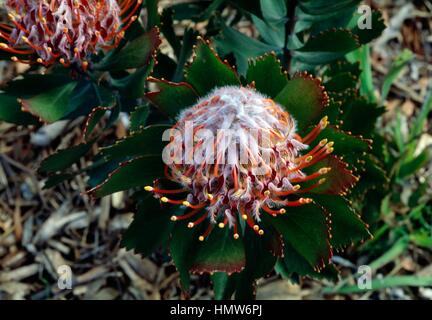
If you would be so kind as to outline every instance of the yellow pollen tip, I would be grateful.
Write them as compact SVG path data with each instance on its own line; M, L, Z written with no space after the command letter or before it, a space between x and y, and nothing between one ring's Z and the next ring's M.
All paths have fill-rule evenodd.
M66 33L68 33L69 29L68 31L68 28L63 28L63 32Z
M270 195L270 191L269 190L265 190L267 191L264 191L264 195L266 196L269 196Z
M257 231L259 230L259 226L258 225L254 225L253 228L256 232Z
M11 59L13 62L17 62L18 60L19 59L15 56L12 56Z
M214 196L211 194L207 194L207 197L209 200L213 200Z
M328 143L327 142L327 147L332 147L334 144L334 142L332 141Z
M8 48L9 46L8 45L4 43L0 43L0 48Z
M318 184L320 184L320 185L326 182L326 178L323 178L319 180Z
M282 208L278 211L282 214L285 214L286 212L287 211L283 208Z
M237 233L236 232L233 236L233 237L235 240L239 239L239 234Z
M309 162L312 161L313 157L314 156L308 156L305 160L305 162Z
M296 191L300 189L301 187L301 186L297 184L298 185L293 186L293 190Z
M188 201L184 201L182 202L183 206L189 207L191 205Z
M189 227L187 228L193 228L194 227L194 223L193 222L189 222L187 226Z
M63 58L62 58L58 61L62 64L66 63L65 62L65 59Z
M163 197L159 200L161 200L161 202L167 203L169 200L167 197Z
M243 214L242 217L243 220L247 220L248 216L245 214Z
M262 229L258 231L258 233L261 237L264 233L264 232Z
M198 240L199 238L199 241L202 241L200 242L204 241L204 236L199 236Z
M138 17L137 16L133 16L132 18L131 16L131 21L136 21Z
M330 148L325 152L328 154L332 153L334 150L334 148Z
M321 146L323 146L327 144L328 140L329 139L324 139L320 141L319 144Z
M74 48L73 52L74 50L74 53L79 53L79 49L78 48Z
M300 203L304 204L308 204L312 202L313 200L310 198L301 198L299 199Z
M43 60L40 58L39 57L36 61L39 63L43 63Z
M151 186L145 186L144 189L145 191L149 191L150 192L154 190L155 189Z
M26 36L22 36L21 38L24 42L28 42L29 40Z
M319 169L319 174L323 175L327 173L329 172L327 171L329 171L327 167Z
M13 21L14 19L15 21L15 18L13 14L11 13L8 14L9 19Z
M171 216L170 220L174 222L175 221L177 221L177 217L173 215L174 216Z
M225 227L225 224L221 222L221 223L218 224L218 227L222 229L223 228Z

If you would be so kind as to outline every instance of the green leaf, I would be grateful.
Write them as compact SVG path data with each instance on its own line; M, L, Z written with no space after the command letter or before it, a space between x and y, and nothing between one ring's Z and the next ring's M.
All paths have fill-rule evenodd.
M64 181L73 179L75 176L75 174L69 173L58 173L60 174L55 174L48 177L44 184L43 189L47 189L52 188L57 185L64 182Z
M308 262L290 243L286 242L284 246L284 257L278 261L276 269L278 273L282 275L285 279L291 279L293 275L302 276L300 277L307 276L319 279L325 278L335 282L338 280L338 270L331 264L326 265L323 270L317 270L313 268Z
M54 154L43 160L39 168L39 173L49 173L54 172L61 171L69 167L76 162L90 150L94 141L90 141L92 142L84 143L80 144L67 149L65 149L58 151Z
M330 2L326 0L298 0L298 4L303 10L309 14L314 15L322 15L334 12L337 12L347 7L356 5L362 1L360 0L348 0L334 1Z
M180 82L183 78L185 65L191 55L193 50L193 46L196 42L196 39L198 35L198 32L188 27L185 31L183 36L181 50L178 57L177 62L177 66L174 73L172 77L172 81Z
M364 139L359 137L354 136L335 127L331 126L327 126L319 135L319 136L314 140L318 142L322 139L327 139L334 142L333 146L334 150L333 154L344 157L349 164L353 165L356 161L360 155L371 150L370 141Z
M285 242L290 244L309 264L312 268L317 270L323 267L327 264L331 256L331 251L329 241L329 232L324 213L321 208L313 204L309 204L294 208L287 208L286 214L275 217L270 217L267 215L263 215L263 220L267 223L273 225L277 231L279 231L285 240Z
M176 34L175 35L173 16L173 12L172 8L167 8L163 10L161 17L161 23L160 27L163 34L165 38L168 42L172 48L176 57L179 57L181 50L181 44Z
M148 81L152 82L157 84L160 90L156 92L150 92L146 94L147 99L148 99L160 110L172 118L176 118L179 113L184 109L191 106L196 103L198 96L194 89L189 84L184 82L178 83L170 82L165 80L161 80L153 78L149 78Z
M252 20L258 31L263 40L269 44L276 46L278 48L283 48L285 45L285 39L286 35L285 28L285 24L287 20L287 7L286 0L277 0L273 1L261 0L259 1L262 13L262 18L256 15L252 15Z
M304 45L304 46L294 51L293 56L300 61L305 63L314 65L327 63L342 58L347 53L356 49L360 46L357 36L353 34L350 30L342 29L336 30L328 30L316 35L311 36Z
M422 168L428 163L429 163L432 157L432 151L428 149L426 149L423 151L418 155L412 159L402 164L399 169L398 176L399 179L403 179L412 175Z
M78 82L70 82L62 86L51 90L50 90L27 99L22 99L21 102L22 108L26 110L32 114L36 115L46 122L54 122L63 118L75 110L78 105L74 105L69 103L72 97L73 92Z
M349 30L343 29L336 30L328 30L317 35L314 35L309 38L303 47L296 51L303 52L312 52L341 53L345 53L356 49L359 45L358 41L354 35Z
M246 76L248 83L255 82L255 88L260 92L272 98L273 98L279 94L283 88L287 85L288 81L287 77L284 73L279 62L274 54L268 54L264 56L251 61L248 68Z
M348 72L344 72L333 76L331 79L326 82L325 83L325 88L330 92L343 92L346 90L351 89L355 89L357 85L358 81L357 82L358 78L354 76L350 73Z
M431 88L423 104L418 115L415 120L412 126L412 130L410 132L410 140L413 140L418 139L421 134L423 131L429 115L432 109L432 88ZM413 141L413 146L414 148L417 143Z
M326 106L328 105L328 96L324 88L319 80L305 73L300 73L290 80L278 95L276 96L275 101L282 105L288 113L290 113L297 122L297 127L301 131L312 124L318 123Z
M422 247L427 249L431 249L432 247L432 236L426 232L422 232L420 231L413 234L412 233L409 237L411 242L417 246Z
M260 4L262 13L265 20L269 23L284 21L286 20L287 13L287 9L286 0L276 0L270 1L264 0L260 0Z
M198 226L191 230L187 227L187 223L178 221L180 222L176 222L172 233L172 237L169 244L171 256L178 271L179 271L182 288L183 290L188 291L190 286L190 276L189 271L192 265L195 255L198 244L198 239L200 231L202 231L202 226Z
M283 246L282 240L278 232L277 232L270 226L266 226L264 235L260 236L255 233L252 229L245 225L244 236L244 243L246 255L246 264L244 270L236 277L237 281L235 298L238 300L250 300L255 298L256 280L268 274L272 271L277 259L277 256L282 256Z
M251 281L265 276L271 272L276 262L277 256L282 256L283 246L282 240L280 234L273 228L267 225L264 235L261 236L256 234L250 227L246 226L244 233L244 243L246 255L246 266L242 273Z
M409 242L409 238L406 236L401 238L388 249L385 253L375 260L368 264L373 271L375 271L379 269L387 264L392 262L396 260L399 256L406 252L408 248Z
M161 206L158 200L154 198L151 194L145 194L139 199L138 203L137 212L134 217L133 221L123 235L121 245L127 249L132 250L145 256L147 256L153 252L158 246L167 241L170 233L174 225L170 220L170 216L169 209Z
M211 277L213 284L214 295L216 300L230 300L234 292L236 287L237 281L239 274L234 274L229 276L227 273L221 272L215 272Z
M193 261L191 271L200 273L205 272L211 273L214 272L228 272L226 273L240 272L245 266L245 251L242 239L240 238L236 240L233 237L233 232L231 228L214 228L213 230L205 241L199 243L196 249L196 254Z
M371 19L371 28L360 29L358 25L359 18L362 17L358 13L354 15L351 25L353 25L352 32L358 37L360 44L366 44L379 37L386 28L384 21L380 12L378 11L373 11Z
M389 71L386 75L384 79L381 91L381 96L382 102L386 100L391 87L397 79L403 70L407 65L414 57L413 53L410 50L406 49L398 55L395 60L392 64Z
M0 120L19 125L35 125L39 123L38 119L29 113L22 111L19 103L18 102L16 97L8 95L3 93L4 94L0 94Z
M186 20L191 20L195 22L201 21L202 17L202 13L205 12L211 3L211 1L195 1L191 2L177 3L169 7L173 12L174 16L173 15L174 20L179 20L177 21Z
M248 12L260 17L260 18L264 17L262 16L261 5L261 1L259 0L231 0L230 3L231 3L237 7Z
M113 51L109 54L97 64L96 64L94 69L108 71L119 71L127 69L139 68L148 64L161 42L157 28L153 28L148 32L126 44L123 48Z
M133 133L137 131L139 131L145 127L149 113L149 108L146 104L145 106L141 106L136 108L131 114L130 119L130 132Z
M231 85L240 85L240 81L236 73L229 65L225 64L208 44L201 40L197 45L195 52L195 58L187 69L185 79L190 83L200 96L203 96L216 87Z
M331 237L330 242L334 248L341 249L358 241L365 240L371 236L368 231L367 226L360 218L345 199L339 196L329 195L314 195L313 198L327 213L331 222Z
M360 175L360 179L359 181L353 190L353 195L363 195L364 193L377 188L385 190L389 182L389 180L386 175L386 173L382 166L376 158L371 155L362 158L362 162L361 169L363 169Z
M344 112L341 118L343 120L342 129L352 132L352 134L357 135L364 135L369 136L374 131L377 120L385 111L385 108L379 107L373 103L369 103L364 99L357 99L351 101L344 108Z
M165 130L167 130L171 127L168 125L153 125L147 127L116 142L116 144L101 149L99 155L103 157L107 162L115 159L119 160L127 158L142 156L149 154L158 155L159 153L160 161L162 161L161 154L164 144L162 140L162 136Z
M112 85L116 88L119 89L123 96L130 99L136 99L140 98L144 96L146 86L145 85L148 76L153 70L154 63L154 59L151 59L148 64L138 69L125 77L120 79L116 79L111 81Z
M124 162L119 164L119 167L109 174L108 178L104 182L88 191L89 194L94 197L101 197L120 191L128 190L132 188L145 186L151 184L154 179L163 175L163 163L160 155L147 155L142 157Z
M335 62L334 62L328 66L328 67L325 71L324 75L330 78L334 77L340 74L341 73L346 73L351 74L354 78L358 78L360 75L361 71L359 62L351 63L346 60L340 60Z
M99 107L94 108L90 114L87 118L83 131L83 135L85 140L87 141L89 137L95 128L102 118L111 108L107 107L103 107L99 106Z
M9 82L4 90L9 95L19 97L23 99L29 98L53 89L58 88L71 82L70 76L60 73L53 73L51 74L26 74L21 78L16 79Z
M229 53L233 53L236 59L237 68L240 74L245 74L247 69L248 59L257 57L271 51L280 52L280 48L266 44L260 41L246 35L233 28L227 26L223 26L221 34L215 39L218 51L223 55L228 55Z
M359 62L362 71L360 75L360 94L366 96L368 101L373 102L377 102L377 98L375 94L375 87L373 81L372 67L371 58L370 47L367 45L363 45L358 49L348 54L347 55L347 59L351 62Z
M70 109L73 109L73 111L65 116L66 119L75 119L81 116L88 116L95 107L100 106L111 107L114 105L115 99L112 90L106 88L102 86L98 85L94 82L89 80L82 79L77 85L71 96L69 103Z
M252 21L258 32L260 36L265 43L278 48L283 48L285 45L285 23L286 22L282 21L270 23L261 19L254 15L252 15Z
M149 29L159 25L160 23L160 19L158 11L158 0L146 0L145 5L146 5L147 13L147 28Z
M339 195L344 194L350 191L357 182L358 178L353 175L352 171L347 169L348 164L333 155L330 155L319 161L319 162L309 168L308 172L316 172L322 168L329 168L332 170L321 177L326 178L325 182L316 187L310 191L311 193Z

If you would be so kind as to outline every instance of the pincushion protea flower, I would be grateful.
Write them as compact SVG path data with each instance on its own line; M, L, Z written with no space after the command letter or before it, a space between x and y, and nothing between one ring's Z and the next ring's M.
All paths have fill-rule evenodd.
M353 209L347 197L359 178L358 170L370 146L370 142L340 129L341 120L345 119L339 102L329 97L320 80L306 73L299 73L289 79L272 53L251 62L245 76L241 78L234 69L219 58L207 42L200 39L191 64L187 67L184 82L176 83L151 77L147 80L160 87L158 91L148 93L147 97L160 113L171 119L171 123L150 125L134 132L128 137L101 151L100 159L112 162L125 160L100 183L88 192L96 197L135 187L146 189L137 192L138 212L134 221L124 235L123 245L147 256L161 244L168 244L171 255L179 271L183 288L188 289L190 272L229 273L233 288L247 289L254 280L270 272L278 260L278 271L288 274L334 277L336 272L330 261L333 250L340 250L356 241L369 237L367 227ZM218 133L221 129L235 133L222 139ZM158 142L163 136L169 142L166 146ZM230 150L237 150L236 156L230 156Z
M39 63L47 67L57 61L66 66L76 64L84 69L88 67L88 56L100 50L113 48L118 45L126 30L137 18L136 14L142 3L142 0L89 0L7 0L6 5L11 25L0 24L0 37L4 42L0 43L0 49L13 54L11 60L29 64Z
M167 166L167 179L181 184L183 188L176 190L164 190L154 186L146 186L145 190L154 192L162 202L182 205L193 209L188 214L170 217L173 221L189 219L189 229L208 219L210 223L198 240L204 241L219 220L218 227L223 228L227 224L232 228L234 240L239 238L238 220L243 219L258 235L263 235L264 231L259 225L262 213L276 216L286 213L286 207L296 207L311 203L313 198L301 197L326 181L324 177L332 167L322 167L310 175L305 174L302 170L321 161L333 151L333 142L323 139L307 152L303 152L327 125L328 121L326 116L303 138L297 134L295 120L271 99L249 88L232 86L217 88L189 109L184 110L174 128L186 134L187 122L195 128L193 133L197 135L207 129L217 139L198 139L190 151L185 151L179 162ZM182 149L182 143L175 140L168 145L167 149ZM187 193L186 199L173 199L168 196L174 193ZM189 165L187 158L193 154L198 160ZM302 189L299 183L313 181L312 185Z

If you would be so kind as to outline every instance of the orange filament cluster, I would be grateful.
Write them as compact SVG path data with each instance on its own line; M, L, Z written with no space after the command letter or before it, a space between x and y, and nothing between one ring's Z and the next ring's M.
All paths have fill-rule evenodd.
M57 61L65 67L76 64L85 71L88 67L88 56L100 50L115 48L123 37L125 32L136 19L142 0L85 0L6 0L10 24L0 24L0 49L13 54L12 61L30 64L41 64L48 67Z

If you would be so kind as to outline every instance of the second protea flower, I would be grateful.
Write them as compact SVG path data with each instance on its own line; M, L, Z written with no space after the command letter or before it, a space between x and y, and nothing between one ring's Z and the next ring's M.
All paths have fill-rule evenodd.
M48 66L58 62L66 66L76 64L84 70L88 67L88 60L90 55L98 51L116 47L124 35L125 30L137 19L137 14L143 0L54 0L50 1L42 0L7 0L6 5L11 25L0 24L0 37L4 42L0 43L0 49L13 54L11 60L31 64L37 63Z

